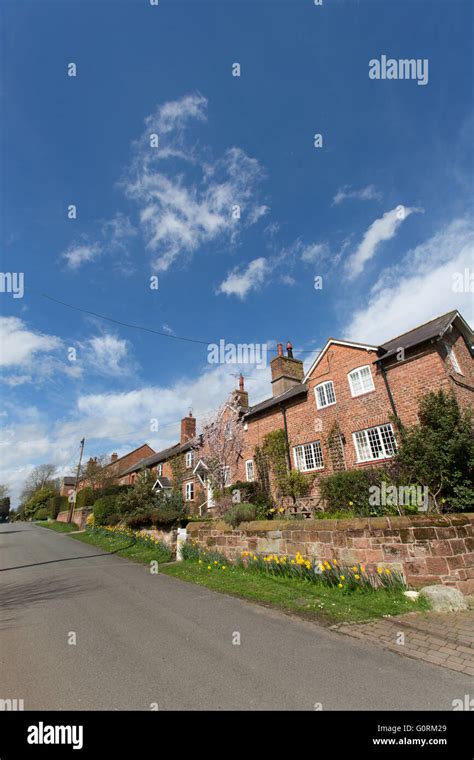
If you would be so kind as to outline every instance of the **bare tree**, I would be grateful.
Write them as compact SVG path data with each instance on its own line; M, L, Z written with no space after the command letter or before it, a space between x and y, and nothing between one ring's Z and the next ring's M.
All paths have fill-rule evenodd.
M203 432L203 441L202 458L208 469L208 477L212 488L222 493L225 487L230 485L232 474L236 467L243 448L243 431L238 404L232 400L223 404L219 409L214 417L205 424Z
M27 479L21 495L21 502L26 502L38 491L46 487L48 487L55 491L59 490L59 480L54 477L57 469L56 465L47 463L49 464L42 464L34 467Z
M98 489L107 487L115 483L118 473L117 469L106 454L102 454L90 459L81 469L80 478L83 485Z

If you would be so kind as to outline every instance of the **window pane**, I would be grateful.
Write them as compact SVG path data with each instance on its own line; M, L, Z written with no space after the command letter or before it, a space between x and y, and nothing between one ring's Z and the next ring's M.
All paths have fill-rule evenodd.
M363 391L363 387L360 378L359 374L356 370L356 372L350 374L350 376L352 388L354 394L358 394L362 392Z
M360 461L365 461L371 459L371 452L368 443L365 431L360 431L355 433L355 438L358 455Z
M390 456L394 454L396 450L396 443L393 431L390 425L384 425L379 428L381 437L385 451L386 456Z
M319 407L322 407L326 405L326 402L324 390L324 386L317 386L316 391L317 392L318 404Z
M298 470L305 470L302 448L303 447L299 446L295 448L295 452L297 465Z
M326 384L326 391L327 403L330 404L335 402L336 401L335 397L334 388L332 381L331 381Z
M368 429L367 433L372 456L374 459L383 457L384 455L381 439L378 428Z
M305 465L305 469L315 469L315 461L313 452L313 448L312 444L307 444L303 446L304 451Z

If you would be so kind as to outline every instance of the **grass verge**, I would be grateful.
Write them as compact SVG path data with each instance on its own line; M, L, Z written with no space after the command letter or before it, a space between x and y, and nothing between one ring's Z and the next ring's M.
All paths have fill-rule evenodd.
M172 557L171 552L160 545L156 547L144 545L138 541L134 544L132 538L116 535L105 536L87 531L70 536L70 537L81 542L97 546L105 551L118 554L120 556L142 564L148 564L152 561L156 561L160 563L169 562Z
M388 615L393 616L412 611L421 611L429 609L428 603L421 598L414 602L406 598L401 591L390 591L382 590L344 594L338 588L324 587L305 580L265 575L227 565L224 570L220 566L213 566L209 571L206 563L199 564L195 561L181 561L162 568L162 572L185 581L191 582L214 590L254 601L329 625L344 622L359 622Z
M74 531L78 531L79 527L74 523L68 523L53 521L36 521L35 524L48 529L61 533L68 533Z

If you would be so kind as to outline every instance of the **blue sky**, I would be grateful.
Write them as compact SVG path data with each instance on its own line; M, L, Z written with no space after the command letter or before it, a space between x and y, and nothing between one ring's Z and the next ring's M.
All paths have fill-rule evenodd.
M74 465L81 437L86 436L86 454L123 453L146 440L157 449L177 440L179 419L191 408L200 420L211 414L235 384L233 374L243 369L252 403L270 395L269 369L208 364L207 342L268 344L270 357L277 341L291 340L306 362L330 335L377 344L454 307L473 323L473 292L453 290L453 276L473 266L472 173L472 6L464 1L341 0L274 2L146 2L15 2L4 4L2 19L2 272L24 272L25 297L0 292L2 468L0 482L8 483L15 495L34 464L53 461L62 475ZM369 60L381 58L428 60L429 81L369 79ZM88 311L202 342L191 343L126 328L46 300L42 293ZM77 219L68 219L68 205L77 205ZM77 77L66 76L71 61L77 65ZM159 148L151 148L149 134L158 134ZM314 134L322 134L323 147L314 147ZM314 289L314 276L322 276L322 289ZM152 275L158 276L158 290L149 288ZM233 206L240 205L240 219L232 219ZM231 75L234 63L240 63L240 77ZM159 433L149 430L156 418Z

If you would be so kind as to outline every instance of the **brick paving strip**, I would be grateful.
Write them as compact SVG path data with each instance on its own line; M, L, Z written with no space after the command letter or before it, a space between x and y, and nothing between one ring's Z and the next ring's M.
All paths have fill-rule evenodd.
M371 641L399 654L425 661L453 670L474 676L474 609L463 612L440 613L436 612L419 613L413 612L393 618L384 618L365 623L344 623L333 627L336 631L367 641ZM397 643L400 639L400 633L404 633L404 643Z

